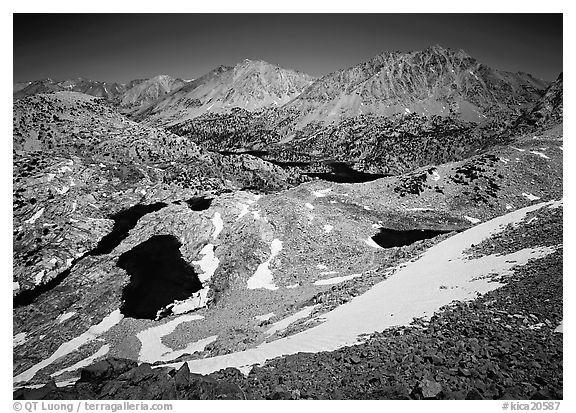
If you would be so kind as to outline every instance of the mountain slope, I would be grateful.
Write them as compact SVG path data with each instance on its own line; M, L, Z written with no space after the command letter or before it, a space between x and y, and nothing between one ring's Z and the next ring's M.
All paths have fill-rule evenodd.
M121 98L120 105L123 109L134 110L146 105L171 92L183 86L186 82L180 79L176 79L166 75L158 75L158 76L145 80L139 82L124 93Z
M326 122L363 114L389 115L403 113L417 113L425 115L446 115L454 111L461 119L478 122L495 114L512 112L537 100L548 83L523 73L511 73L493 69L477 61L463 51L455 51L437 46L433 46L425 50L412 52L385 52L368 61L344 70L340 70L325 76L315 82L300 95L285 107L302 111L300 126L315 121Z
M547 89L541 99L536 102L529 112L519 117L515 124L515 125L520 127L533 126L541 127L550 124L561 123L563 118L563 72L558 77Z
M300 72L281 68L263 61L253 61L247 59L233 67L221 66L201 77L188 83L181 88L136 114L137 119L145 119L154 123L171 124L196 117L205 113L220 112L226 112L233 108L238 107L251 111L266 107L281 106L300 94L313 81L310 76Z

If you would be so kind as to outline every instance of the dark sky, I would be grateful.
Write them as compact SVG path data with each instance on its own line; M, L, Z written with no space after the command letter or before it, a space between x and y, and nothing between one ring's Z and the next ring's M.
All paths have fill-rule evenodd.
M379 53L389 50L420 50L434 44L464 50L480 61L498 69L528 72L543 79L554 80L562 70L562 14L275 14L94 14L90 15L56 14L14 14L14 81L20 81L51 77L59 80L81 76L96 80L126 82L133 79L165 74L186 79L197 78L220 64L231 65L246 58L263 60L318 76L362 62Z

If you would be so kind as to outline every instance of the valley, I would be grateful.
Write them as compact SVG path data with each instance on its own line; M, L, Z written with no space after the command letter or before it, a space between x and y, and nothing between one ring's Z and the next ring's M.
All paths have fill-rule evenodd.
M14 86L13 131L13 381L15 398L125 399L228 398L269 399L437 399L562 398L562 326L563 77L549 83L525 73L511 73L489 68L464 52L433 46L418 52L385 52L361 64L317 78L259 60L246 59L233 66L221 66L190 82L162 75L125 84L88 81L38 81Z

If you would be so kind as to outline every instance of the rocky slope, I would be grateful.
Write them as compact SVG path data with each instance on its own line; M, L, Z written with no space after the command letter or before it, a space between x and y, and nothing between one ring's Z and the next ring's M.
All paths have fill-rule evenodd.
M202 194L213 194L244 188L257 188L261 191L274 191L302 181L300 177L259 159L246 155L226 157L204 151L192 143L163 130L145 127L127 119L99 99L75 92L58 92L53 94L31 96L15 102L14 109L13 201L14 209L14 293L17 297L23 293L41 288L54 279L58 280L80 258L89 253L103 236L110 232L113 222L109 217L115 213L138 204L152 204L163 201L183 201Z
M372 238L381 227L399 230L429 229L450 231L465 229L471 225L538 202L562 197L562 146L555 131L518 138L514 143L464 161L420 169L411 173L361 184L338 184L321 181L308 183L290 190L260 197L244 192L227 193L216 197L207 208L196 212L185 204L167 200L165 207L141 217L123 240L107 254L82 257L59 285L37 297L32 304L17 307L13 313L16 338L14 373L16 383L46 383L52 378L60 383L76 378L82 367L105 356L125 358L158 365L186 361L194 363L273 345L283 338L322 324L322 316L363 295L431 246L450 239L452 233L400 247L380 248ZM115 264L156 235L171 235L179 241L182 256L203 280L203 289L186 300L173 303L170 312L157 321L121 316L122 291L131 281L131 275ZM425 378L445 385L442 378L415 375L405 379L408 393ZM271 397L272 390L267 383L265 388L252 390L252 397ZM288 391L273 397L292 397L292 390L304 391L299 383ZM447 389L470 391L473 381ZM364 389L366 397L393 397L386 393L371 393ZM501 397L506 391L498 390L482 397ZM353 363L363 366L362 356L356 356ZM326 397L315 391L309 397ZM345 397L340 393L331 393L334 398ZM49 335L49 331L59 331L59 336ZM444 397L455 398L454 394L447 392ZM164 370L170 376L176 371Z
M128 85L126 92L121 96L120 106L123 110L128 112L136 110L153 102L186 84L183 80L173 78L167 75L157 75L159 76L144 80L133 86Z
M177 123L207 113L225 112L237 107L251 111L262 108L282 105L301 93L313 80L310 76L300 72L279 67L263 61L254 61L247 59L233 67L221 66L193 81L189 82L183 87L135 114L137 119L145 119L148 123L167 125Z
M560 123L563 118L563 74L561 73L558 77L546 90L544 94L529 111L518 118L514 125L515 128L523 128L523 129L543 127Z

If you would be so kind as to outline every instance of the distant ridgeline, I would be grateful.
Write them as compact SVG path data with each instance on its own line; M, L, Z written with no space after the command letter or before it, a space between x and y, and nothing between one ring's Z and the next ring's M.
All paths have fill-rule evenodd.
M327 167L319 167L317 162L344 162L357 171L376 174L398 174L420 166L462 159L483 149L505 141L511 128L526 128L558 118L562 111L562 75L552 84L523 72L513 73L490 68L461 50L457 51L435 45L422 51L404 52L385 52L357 65L337 71L316 79L306 74L261 61L245 60L234 66L220 66L195 80L183 81L163 74L150 79L139 79L125 84L97 82L81 78L59 82L50 79L14 84L14 98L18 99L32 94L69 90L102 97L136 120L148 125L161 126L212 151L252 154L277 163L316 163L316 167L302 171L308 173L325 173Z

